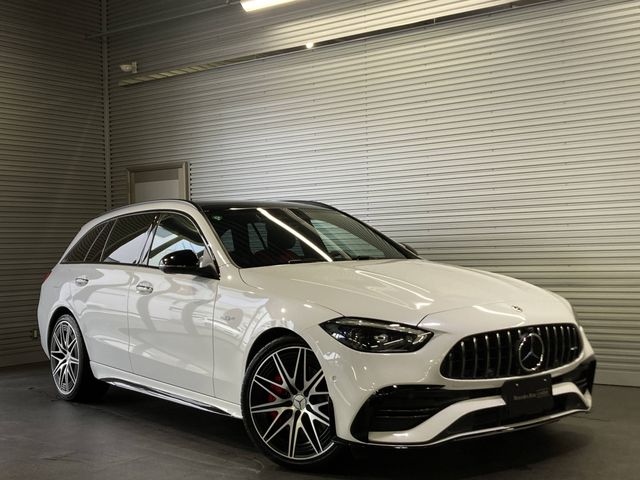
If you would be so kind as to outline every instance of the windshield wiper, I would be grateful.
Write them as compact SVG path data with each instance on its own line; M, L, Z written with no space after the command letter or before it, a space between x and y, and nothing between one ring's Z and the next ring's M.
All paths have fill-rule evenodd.
M326 260L315 258L303 258L301 259L293 259L288 261L289 264L306 263L320 262L324 262Z

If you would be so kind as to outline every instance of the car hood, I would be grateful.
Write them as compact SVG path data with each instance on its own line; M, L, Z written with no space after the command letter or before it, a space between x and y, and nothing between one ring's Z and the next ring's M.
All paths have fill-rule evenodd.
M429 314L468 307L502 303L513 305L524 309L540 307L542 301L547 308L553 305L558 309L567 310L558 297L542 289L522 281L496 274L415 259L417 260L385 260L295 264L245 269L241 270L241 276L247 284L259 288L266 294L294 298L328 308L342 315L392 321L416 325Z

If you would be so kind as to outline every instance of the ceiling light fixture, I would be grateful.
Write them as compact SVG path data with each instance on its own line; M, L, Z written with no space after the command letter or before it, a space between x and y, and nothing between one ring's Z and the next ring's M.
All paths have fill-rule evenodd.
M246 12L250 12L262 9L273 6L280 5L292 2L296 0L241 0L241 4Z
M312 41L308 41L305 45L307 49L311 49L314 47L315 43Z

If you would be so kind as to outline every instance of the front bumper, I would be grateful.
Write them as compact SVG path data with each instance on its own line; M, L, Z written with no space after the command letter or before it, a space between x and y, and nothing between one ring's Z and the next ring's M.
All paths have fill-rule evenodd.
M419 385L413 386L404 385L383 389L371 396L359 411L351 427L351 435L362 443L405 445L430 445L465 437L497 433L555 420L574 413L588 411L591 406L591 395L596 361L592 358L581 364L571 372L553 379L553 405L546 410L533 414L513 415L502 397L500 389L452 390ZM422 440L435 431L440 432L426 441Z
M552 421L567 415L590 410L592 401L591 394L595 365L594 353L583 331L579 328L582 349L580 354L573 362L543 373L552 377L553 406L544 412L524 417L510 416L500 390L504 383L519 377L471 380L449 379L440 374L440 365L453 344L470 332L439 333L420 351L404 354L368 354L352 350L338 342L318 327L311 327L304 335L322 363L332 401L337 439L352 443L382 445L397 447L429 445L460 438L501 432Z

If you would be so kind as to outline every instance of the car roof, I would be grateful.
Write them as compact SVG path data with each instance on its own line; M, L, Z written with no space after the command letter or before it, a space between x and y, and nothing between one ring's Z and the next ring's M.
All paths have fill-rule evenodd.
M235 208L307 208L311 207L320 208L332 208L325 204L318 202L302 200L286 200L272 201L250 200L223 200L221 201L198 201L192 202L204 210Z
M194 208L204 210L236 208L311 208L333 209L333 207L319 202L302 200L273 201L247 200L195 201L190 201L178 199L167 199L163 200L153 200L126 205L113 209L90 221L82 228L87 228L109 219L122 215L136 213L142 213L149 210L162 209L172 209L181 210Z
M333 207L319 202L303 200L284 200L280 201L244 200L196 201L190 201L178 199L166 199L162 200L153 200L136 203L123 206L110 210L88 222L83 228L92 226L106 220L122 215L134 213L142 213L149 210L162 209L174 209L178 210L191 209L209 210L235 208L312 208L333 209Z

